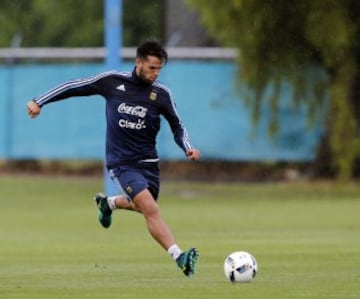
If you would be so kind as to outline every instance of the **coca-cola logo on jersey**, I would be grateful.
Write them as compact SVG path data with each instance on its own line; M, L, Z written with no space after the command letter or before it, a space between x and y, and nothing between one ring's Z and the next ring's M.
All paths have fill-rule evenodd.
M147 108L140 106L133 106L123 103L119 105L118 110L119 113L124 113L130 115L137 116L141 118L143 118L145 117L147 112Z

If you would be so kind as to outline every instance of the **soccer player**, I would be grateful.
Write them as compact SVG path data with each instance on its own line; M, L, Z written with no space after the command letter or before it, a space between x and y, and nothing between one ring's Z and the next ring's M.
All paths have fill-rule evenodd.
M156 137L160 128L160 115L163 115L169 124L176 142L190 160L198 160L201 153L190 144L187 132L176 110L174 101L168 88L158 82L157 79L161 70L167 62L168 58L166 50L157 41L146 41L137 48L135 66L132 72L122 72L112 71L99 74L95 76L66 82L27 103L27 112L31 118L37 117L44 105L72 97L81 96L102 95L106 102L106 166L112 179L123 193L116 196L106 196L100 193L94 196L98 209L98 220L105 229L111 225L113 211L117 209L125 209L141 213L145 219L149 233L169 254L175 261L185 275L190 276L195 273L195 265L198 258L198 250L194 248L184 251L178 246L172 232L161 216L157 201L159 192L159 159L156 148Z

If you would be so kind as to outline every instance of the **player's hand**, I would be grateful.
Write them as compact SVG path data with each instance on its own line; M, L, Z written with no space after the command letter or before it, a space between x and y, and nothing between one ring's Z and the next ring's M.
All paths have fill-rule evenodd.
M200 158L200 152L196 149L191 149L186 152L187 157L191 160L199 160Z
M32 100L27 103L27 112L30 117L33 118L37 117L40 114L41 108L36 102Z

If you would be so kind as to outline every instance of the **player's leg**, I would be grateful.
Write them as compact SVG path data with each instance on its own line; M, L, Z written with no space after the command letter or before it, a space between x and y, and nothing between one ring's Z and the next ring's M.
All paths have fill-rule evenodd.
M195 265L198 258L198 253L196 249L192 248L187 251L183 252L177 244L176 245L175 239L170 229L161 216L159 206L152 196L152 195L147 188L136 195L133 199L135 207L143 214L146 221L147 227L151 235L170 255L176 262L177 264L186 276L190 276L195 273Z
M131 200L126 196L122 194L123 195L112 196L114 197L108 197L107 201L109 206L111 210L119 209L123 209L133 211L140 212Z
M101 225L105 228L110 227L112 220L112 212L116 209L123 209L133 211L140 212L133 203L128 197L124 195L120 195L109 197L101 193L95 195L94 199L98 207L99 211L98 215L98 219Z
M151 235L169 254L176 262L186 276L191 276L195 271L195 266L198 256L197 250L193 248L183 252L175 242L175 239L170 229L161 217L159 208L156 200L159 192L159 170L158 165L147 165L143 167L122 166L109 171L114 182L124 191L124 195L117 196L108 198L103 195L100 201L96 199L99 209L99 221L105 227L109 227L111 223L111 214L114 209L118 208L136 211L143 214L146 221L147 227Z
M152 196L147 188L136 195L133 199L134 206L143 214L149 231L152 236L163 248L167 250L171 245L175 244L175 240L173 235L168 226L161 217L159 208L157 203Z
M130 198L124 194L109 197L101 193L95 194L94 200L99 210L98 215L98 219L101 225L105 228L111 227L112 219L112 212L116 209L123 209L132 211L136 211L138 212ZM120 191L123 191L122 188L119 177L121 172L119 167L118 169L110 169L109 172L111 178Z

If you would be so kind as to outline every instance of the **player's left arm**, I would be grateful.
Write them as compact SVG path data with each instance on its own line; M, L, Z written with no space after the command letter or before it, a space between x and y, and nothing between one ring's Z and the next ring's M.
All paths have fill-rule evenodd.
M194 148L190 148L192 149L187 150L186 154L189 159L192 160L199 160L200 158L200 151Z
M169 101L166 103L162 112L164 116L167 120L169 124L174 137L175 142L182 148L186 155L190 160L200 160L200 151L192 146L190 142L189 136L177 111L176 106L173 100L169 95Z

